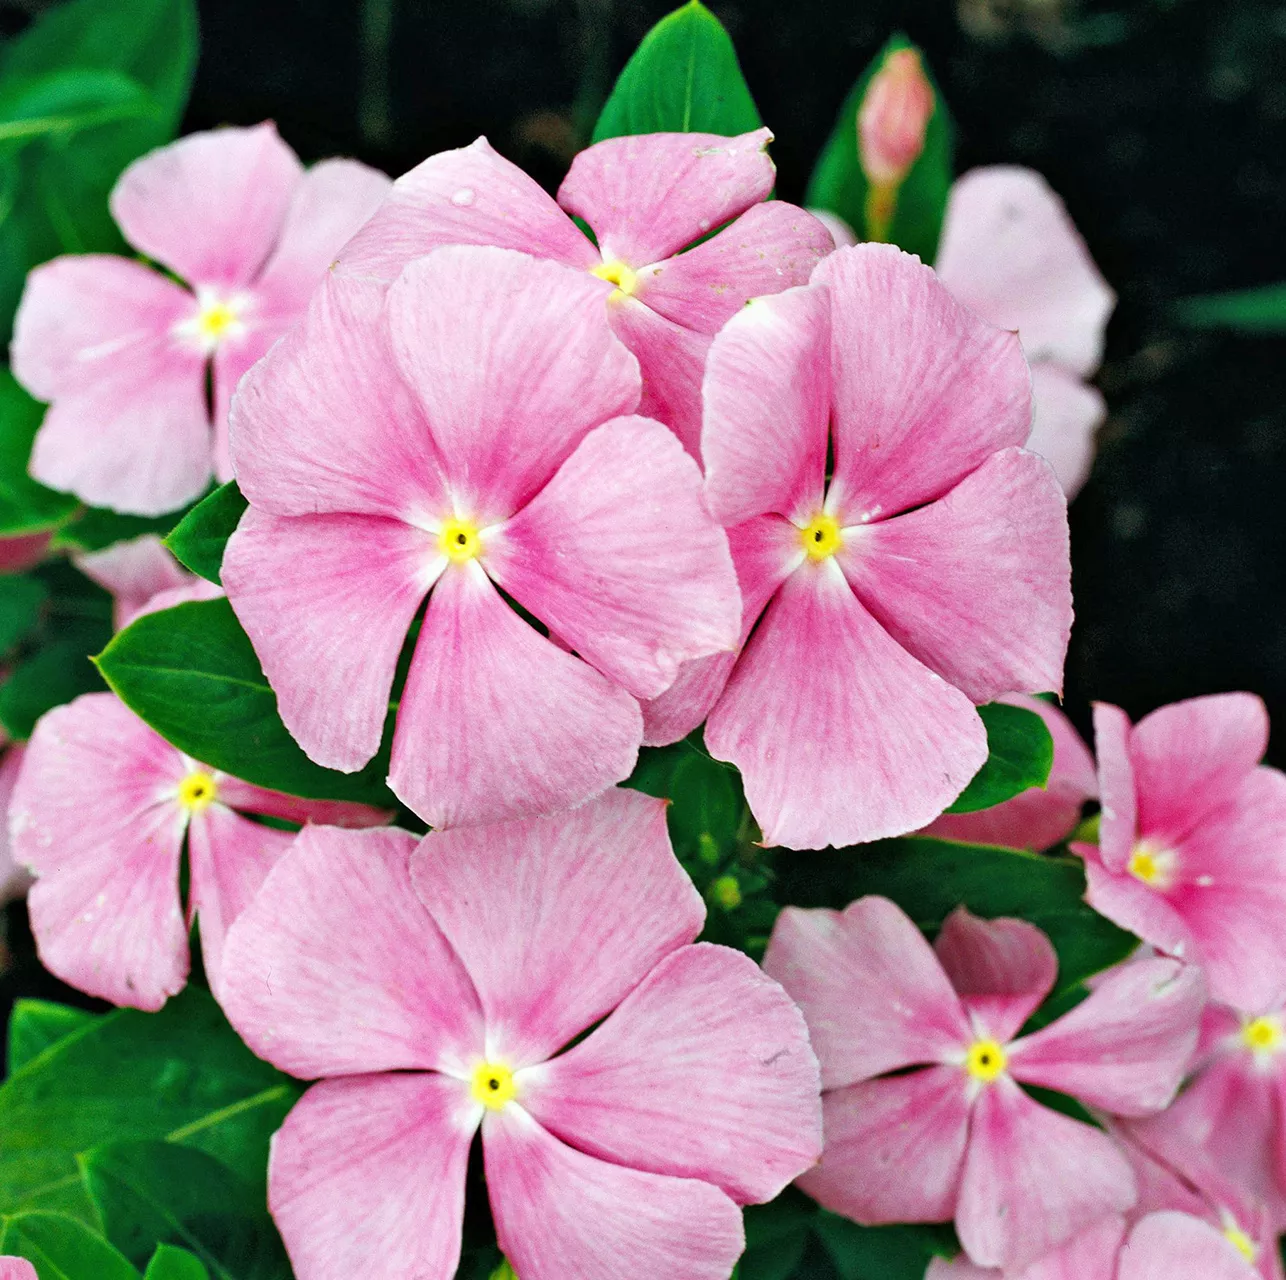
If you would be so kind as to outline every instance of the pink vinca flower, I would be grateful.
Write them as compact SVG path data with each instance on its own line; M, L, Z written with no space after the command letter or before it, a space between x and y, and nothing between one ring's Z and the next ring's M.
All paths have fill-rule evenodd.
M36 724L9 808L11 848L16 861L37 875L27 901L41 962L57 976L84 991L119 1004L154 1011L185 985L189 966L188 931L193 917L199 918L206 975L217 995L221 986L221 952L227 928L259 888L270 867L294 838L293 832L261 825L241 813L305 822L315 820L365 826L387 821L391 815L361 805L303 800L256 787L191 760L150 729L110 693L87 694L48 713ZM190 875L189 900L185 914L179 890L180 861L186 844ZM91 784L96 800L92 817L86 815L86 786Z
M179 564L156 535L146 534L133 539L115 543L103 549L74 556L73 561L79 570L113 596L114 628L119 632L139 616L190 601L213 599L223 594L221 588L189 572Z
M3 1256L0 1260L0 1280L40 1280L33 1265L28 1261L19 1257Z
M34 443L30 472L38 480L100 506L148 515L174 510L202 494L213 473L221 480L232 478L227 448L228 404L241 376L298 317L341 246L376 208L389 186L388 178L352 160L328 160L305 172L293 152L268 124L195 134L142 157L125 170L111 195L111 213L133 247L181 277L186 287L139 261L108 255L63 256L32 271L17 315L12 352L14 374L28 391L51 404ZM213 417L207 401L207 370L213 371Z
M1105 329L1116 300L1062 203L1038 172L1016 167L998 166L973 170L956 181L951 190L936 265L939 277L955 297L990 322L1018 332L1032 370L1035 416L1029 447L1050 461L1070 500L1087 479L1094 454L1094 433L1107 414L1102 395L1084 380L1093 375L1102 358Z
M868 841L921 828L957 797L987 757L986 733L974 707L1007 692L1059 690L1072 613L1065 500L1046 462L1020 448L1030 428L1030 379L1016 338L977 319L954 301L917 259L889 246L865 245L837 251L820 265L810 286L751 302L715 338L706 375L703 448L708 509L727 526L744 602L741 651L688 666L669 693L646 709L649 743L680 739L709 714L705 740L712 754L737 765L766 843L811 848Z
M1038 1033L1014 1038L1054 985L1058 961L1044 933L1017 919L980 920L961 908L947 919L932 949L902 910L884 898L867 897L841 912L785 908L775 926L763 966L802 1007L821 1063L826 1144L820 1166L799 1180L800 1187L827 1208L864 1224L953 1220L972 1261L1017 1272L1108 1214L1130 1209L1138 1193L1130 1166L1107 1134L1035 1103L1019 1083L1055 1089L1111 1113L1136 1115L1159 1111L1172 1099L1193 1048L1203 993L1200 972L1166 959L1143 960L1108 977L1082 1004Z
M1259 764L1268 742L1268 716L1262 701L1250 694L1228 694L1192 699L1158 709L1132 727L1123 710L1107 704L1096 704L1094 718L1102 811L1098 846L1079 844L1072 846L1085 859L1089 905L1163 952L1204 966L1213 998L1242 1009L1270 1009L1286 1000L1286 944L1281 923L1286 916L1286 774Z
M1094 758L1067 716L1051 702L1025 695L1006 695L996 700L1031 710L1042 716L1053 738L1054 759L1046 787L1034 787L993 808L962 814L945 814L925 828L924 834L947 840L1035 851L1047 849L1069 837L1080 822L1084 803L1098 795Z
M511 250L459 245L439 250L409 265L392 287L336 275L327 281L304 320L246 380L233 408L233 449L240 485L252 505L228 545L222 576L230 601L259 654L287 727L314 761L352 772L374 756L384 728L398 655L426 596L430 596L397 712L390 778L392 789L434 828L528 816L582 802L631 773L643 730L637 699L663 692L684 660L734 646L740 598L725 536L703 507L699 468L661 423L632 415L639 398L638 362L612 334L603 315L603 281ZM549 629L548 639L509 606L501 589Z
M641 413L667 423L696 457L701 429L701 378L711 338L750 298L806 282L817 261L834 247L829 233L815 218L790 204L767 200L776 172L765 150L772 134L762 129L734 138L692 133L621 137L596 144L576 156L554 202L528 175L496 153L482 137L467 148L436 154L398 180L380 211L340 255L339 271L391 282L411 258L447 244L484 244L516 249L588 272L613 286L604 292L613 329L639 359L642 371ZM572 221L571 214L582 218L595 233L597 248ZM717 234L686 252L680 251L713 231Z
M616 789L576 810L531 821L415 837L398 830L355 833L308 827L227 937L224 1004L234 1024L255 1052L297 1076L324 1079L305 1094L273 1141L268 1200L300 1280L450 1280L459 1262L466 1172L472 1141L480 1128L489 1197L501 1248L524 1280L725 1280L744 1244L738 1204L766 1202L817 1159L821 1146L818 1069L798 1008L742 953L693 941L703 924L703 903L670 851L662 801Z

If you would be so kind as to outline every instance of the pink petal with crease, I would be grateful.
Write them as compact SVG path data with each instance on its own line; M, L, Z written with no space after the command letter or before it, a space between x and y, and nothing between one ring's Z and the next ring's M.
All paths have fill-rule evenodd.
M1137 1225L1122 1248L1117 1280L1256 1280L1257 1272L1220 1231L1206 1223L1180 1213L1164 1212L1148 1216Z
M1110 872L1119 873L1126 870L1137 835L1137 789L1130 749L1130 721L1121 708L1105 703L1094 703L1093 719L1101 804L1099 847L1103 863Z
M220 802L235 810L274 817L301 824L308 823L354 828L363 828L387 825L392 819L393 811L351 802L306 799L267 789L230 777L221 776L218 783L218 797Z
M705 916L702 900L673 856L665 824L665 803L630 791L614 790L578 809L527 822L496 825L481 831L433 832L424 838L413 860L412 876L417 894L450 941L476 985L486 1016L489 1053L501 1055L513 1068L541 1062L618 1005L663 958L696 938Z
M1032 432L1025 447L1049 461L1070 503L1089 477L1094 455L1096 433L1107 418L1107 404L1099 391L1056 365L1048 363L1033 363L1031 367L1034 414Z
M643 723L643 745L651 747L670 745L686 737L704 721L722 693L735 664L737 653L728 652L682 664L671 687L656 698L642 701Z

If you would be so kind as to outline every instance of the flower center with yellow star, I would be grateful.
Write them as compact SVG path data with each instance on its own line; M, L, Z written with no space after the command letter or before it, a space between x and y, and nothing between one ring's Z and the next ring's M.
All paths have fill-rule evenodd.
M633 296L636 290L638 281L637 273L621 260L608 261L590 269L591 274L614 285L616 291L611 295L612 299Z
M1145 842L1140 842L1133 849L1128 864L1128 872L1137 879L1148 886L1161 889L1169 885L1174 871L1175 855L1171 851L1151 845Z
M833 555L842 547L843 539L839 523L834 517L821 512L806 525L800 529L800 539L804 550L811 560L820 561Z
M1248 1020L1243 1026L1241 1034L1242 1041L1246 1048L1258 1055L1266 1055L1279 1053L1286 1048L1286 1032L1280 1018L1275 1016L1261 1016Z
M969 1076L982 1083L988 1083L994 1080L1006 1070L1008 1059L1003 1047L995 1040L979 1040L972 1044L967 1052L965 1060L965 1069Z
M216 779L210 774L197 769L185 777L179 784L178 793L179 803L190 812L195 813L203 811L217 798L218 786Z
M500 1063L484 1062L475 1069L471 1082L471 1094L474 1100L490 1110L500 1111L516 1096L517 1088L513 1072L510 1068Z
M197 292L195 313L178 325L175 331L193 342L205 355L213 354L224 342L245 332L245 310L250 300L245 294L228 295L213 290L203 289Z
M453 563L461 564L477 558L481 554L482 546L477 526L468 521L456 518L452 518L444 522L438 535L439 549Z

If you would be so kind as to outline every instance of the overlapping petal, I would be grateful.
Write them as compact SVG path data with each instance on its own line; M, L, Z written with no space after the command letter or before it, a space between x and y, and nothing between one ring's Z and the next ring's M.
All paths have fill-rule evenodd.
M156 534L145 534L136 538L117 542L99 550L80 554L73 558L76 568L113 595L114 629L119 630L126 626L153 597L161 592L189 586L193 577L178 564Z
M1096 433L1107 418L1108 408L1102 393L1056 365L1048 363L1034 363L1031 367L1034 414L1032 430L1026 446L1049 462L1069 501L1076 496L1089 476L1093 462Z
M1134 1228L1121 1251L1117 1280L1257 1280L1257 1272L1224 1235L1208 1224L1184 1214L1164 1212L1149 1215Z
M1130 721L1121 709L1106 703L1095 703L1093 710L1095 745L1098 762L1101 809L1099 836L1099 847L1103 863L1112 872L1119 873L1126 869L1137 835L1137 789L1130 749Z

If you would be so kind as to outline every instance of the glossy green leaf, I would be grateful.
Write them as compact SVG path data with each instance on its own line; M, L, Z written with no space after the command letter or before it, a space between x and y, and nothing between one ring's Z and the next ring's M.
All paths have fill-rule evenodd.
M822 1210L814 1221L814 1229L844 1280L922 1280L929 1262L936 1256L952 1256L959 1251L951 1226L908 1226L862 1227L848 1220Z
M947 811L951 813L967 813L989 808L1008 800L1030 788L1046 786L1053 761L1053 739L1042 718L1031 710L994 702L978 709L987 731L989 755L982 768Z
M183 1249L168 1245L160 1245L151 1259L144 1275L144 1280L210 1280L209 1273L206 1268L196 1256Z
M942 95L926 63L925 72L933 86L936 106L927 128L923 152L900 187L887 239L930 264L935 260L953 174L953 127ZM887 43L857 81L841 109L836 125L816 164L807 189L805 205L835 213L852 227L860 241L870 238L867 222L867 199L870 185L859 161L857 119L868 86L890 53L903 48L915 48L904 36L896 35Z
M116 1249L76 1219L57 1213L28 1212L4 1217L0 1245L0 1254L26 1258L34 1264L40 1280L139 1280L139 1273Z
M222 561L227 542L248 506L235 481L230 481L216 490L187 513L166 539L166 544L173 554L191 571L214 583L219 584Z
M645 37L621 73L597 121L592 140L596 142L613 137L658 132L698 132L734 136L760 128L762 122L742 74L731 39L719 20L698 0L694 0L662 19Z
M267 682L252 647L226 599L189 603L142 617L114 638L97 660L100 671L125 703L168 740L195 759L259 785L309 798L353 800L388 806L396 803L383 781L388 771L387 747L358 773L344 774L313 764L290 736L277 713L276 697Z
M53 1002L34 999L23 999L15 1002L9 1023L7 1045L7 1072L11 1075L54 1044L72 1034L86 1028L96 1020L96 1015L81 1009Z
M7 368L0 368L0 537L33 533L54 527L75 513L78 504L75 498L46 488L28 476L27 471L33 441L45 409L21 388Z
M1178 318L1189 327L1204 329L1220 328L1237 330L1249 334L1273 335L1286 333L1286 282L1246 290L1184 299L1175 306Z
M39 579L22 574L0 574L0 653L5 653L35 629L40 621L40 612L48 597L48 589Z

